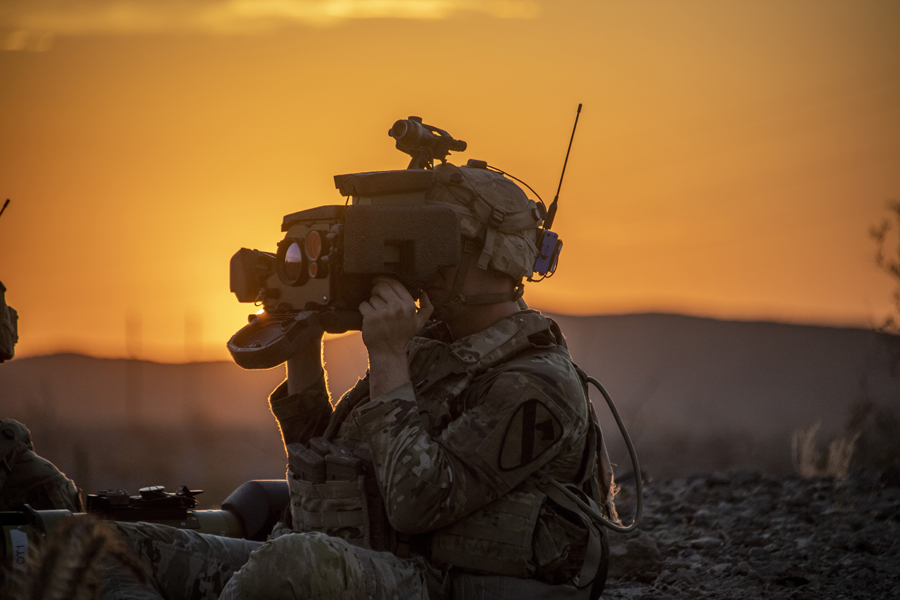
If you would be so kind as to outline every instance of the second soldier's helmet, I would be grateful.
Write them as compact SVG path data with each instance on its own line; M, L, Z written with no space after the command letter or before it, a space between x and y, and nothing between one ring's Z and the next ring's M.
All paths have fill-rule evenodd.
M434 165L436 184L428 195L428 201L449 204L459 216L462 236L476 241L479 250L475 257L476 266L483 270L490 268L508 275L515 281L531 276L538 251L536 246L539 230L544 214L543 207L527 197L521 188L501 174L486 168L486 164L479 161L470 161L468 166L458 167L448 163Z

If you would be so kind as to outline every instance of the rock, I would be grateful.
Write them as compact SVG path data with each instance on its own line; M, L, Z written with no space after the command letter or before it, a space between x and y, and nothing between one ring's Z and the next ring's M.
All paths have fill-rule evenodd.
M716 471L711 474L707 479L707 484L711 486L718 485L727 485L731 483L731 479L725 472Z
M804 577L796 575L786 575L775 579L775 583L779 585L790 587L800 587L809 584L809 580Z
M693 524L697 526L704 527L708 526L711 524L713 517L713 512L706 508L699 508L693 515Z
M683 570L678 572L676 576L676 580L680 583L690 586L696 585L698 580L696 575L692 571L688 570Z
M885 550L878 541L880 540L873 539L869 536L864 534L858 534L853 537L850 544L851 549L855 551L877 555L883 553Z
M740 487L751 487L759 483L762 478L761 474L757 471L738 471L732 475L732 483Z
M708 491L702 481L696 481L691 486L687 493L685 495L685 503L696 506L705 502Z
M792 508L804 508L808 506L810 502L810 498L808 496L801 494L788 497L784 500L786 506Z
M697 549L701 549L718 547L723 545L723 540L716 537L710 537L703 537L691 540L687 544L692 548Z
M761 561L767 558L767 554L762 548L758 547L752 547L749 552L749 558L754 561Z
M893 487L895 488L900 487L900 466L896 465L891 465L884 470L878 480L878 485L885 487Z
M729 472L727 486L719 475L696 476L686 480L656 481L646 485L648 514L654 515L652 532L633 537L613 534L609 582L603 594L604 600L707 598L741 600L753 598L789 598L796 600L827 598L897 598L897 583L900 579L900 485L895 487L891 471L855 471L845 482L829 478L804 479L799 477L755 473Z
M876 511L874 515L875 519L887 521L895 517L900 513L900 509L896 506L887 506L877 511Z
M655 539L650 535L639 531L626 539L618 538L611 539L608 579L632 578L646 582L652 582L659 576L662 566L661 553Z
M656 585L659 586L662 584L669 584L673 583L676 579L675 574L668 570L664 569L657 578L657 582Z

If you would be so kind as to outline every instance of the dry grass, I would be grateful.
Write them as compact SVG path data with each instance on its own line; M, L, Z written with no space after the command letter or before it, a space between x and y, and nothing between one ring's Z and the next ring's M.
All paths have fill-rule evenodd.
M818 477L834 477L845 480L849 471L856 443L860 436L860 431L846 432L837 436L830 442L824 456L819 449L815 440L822 422L818 422L807 428L796 430L792 436L792 459L795 471L803 477L807 478Z
M140 583L149 585L149 574L146 567L131 554L110 528L95 517L88 515L69 519L56 531L49 535L30 557L27 571L12 581L5 591L12 600L95 600L102 583L105 565L116 564Z

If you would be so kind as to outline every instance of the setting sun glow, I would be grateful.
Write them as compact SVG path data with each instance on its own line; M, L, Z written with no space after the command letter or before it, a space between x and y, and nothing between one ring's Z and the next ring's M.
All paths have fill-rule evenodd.
M549 203L555 192L577 104L584 103L554 227L566 244L556 277L526 287L526 301L543 310L570 314L675 312L724 318L870 326L890 311L890 281L876 269L868 229L886 216L886 201L900 198L900 4L888 2L608 2L525 0L264 0L208 0L198 3L104 0L62 4L45 0L10 0L0 14L0 200L12 199L0 222L0 279L7 287L6 301L20 312L18 357L65 351L172 361L228 359L225 343L256 308L238 303L228 289L228 259L240 247L274 251L284 214L343 200L332 184L334 174L404 168L407 161L385 133L394 120L417 114L469 144L449 160L483 159L529 183Z

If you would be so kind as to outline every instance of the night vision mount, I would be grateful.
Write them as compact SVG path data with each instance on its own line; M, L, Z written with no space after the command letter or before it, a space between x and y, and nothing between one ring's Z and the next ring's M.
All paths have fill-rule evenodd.
M468 144L464 141L455 139L445 130L422 123L422 117L411 116L407 119L397 120L387 134L395 139L397 149L413 157L407 169L420 169L431 168L435 159L445 162L450 151L461 152L466 150Z

